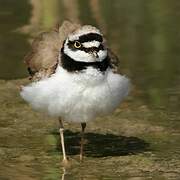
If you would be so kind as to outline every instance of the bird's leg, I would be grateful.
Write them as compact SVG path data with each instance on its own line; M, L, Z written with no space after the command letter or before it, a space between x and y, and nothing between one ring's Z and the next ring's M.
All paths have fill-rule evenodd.
M67 163L68 161L66 155L65 147L64 142L64 132L63 134L64 130L63 124L61 118L59 118L60 129L59 129L61 141L62 150L63 154L63 163Z
M83 152L84 138L84 134L86 126L86 123L81 123L81 129L82 127L81 136L80 149L80 161L82 161L83 157Z

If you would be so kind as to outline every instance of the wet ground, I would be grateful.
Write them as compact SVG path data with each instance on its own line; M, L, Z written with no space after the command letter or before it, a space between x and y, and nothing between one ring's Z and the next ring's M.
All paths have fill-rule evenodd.
M180 4L178 0L169 1L165 0L146 2L142 0L136 0L130 3L121 0L107 1L92 0L88 2L75 0L70 3L66 1L44 0L40 3L33 0L29 1L21 0L19 4L9 0L5 1L0 0L0 17L1 21L0 28L0 122L0 180L40 180L55 180L59 179L70 180L117 180L121 179L140 180L148 179L167 180L180 180L180 82L180 45L178 40L180 29L179 21L180 15L179 10ZM51 28L57 20L61 22L65 18L78 22L97 25L104 31L111 46L120 58L120 70L132 79L132 91L128 97L112 116L98 119L92 122L88 123L86 135L85 156L84 162L80 163L78 154L79 150L80 128L79 124L65 124L65 139L67 150L70 160L70 166L64 169L61 163L62 156L58 131L58 121L34 111L19 97L18 85L27 83L25 67L22 62L23 57L29 49L29 43L37 32Z

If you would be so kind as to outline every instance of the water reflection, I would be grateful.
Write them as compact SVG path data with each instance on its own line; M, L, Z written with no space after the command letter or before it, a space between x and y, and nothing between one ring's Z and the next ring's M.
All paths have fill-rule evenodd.
M62 178L60 179L65 180L66 170L67 169L63 168Z
M120 156L131 155L141 153L146 151L149 150L149 144L143 140L139 138L135 137L131 137L119 136L111 134L107 134L103 135L103 134L90 133L86 133L85 136L86 145L85 146L85 155L88 157L101 157L116 156ZM66 129L65 134L66 150L68 155L79 155L80 149L79 150L80 144L79 145L80 140L80 135L78 132L74 132L67 130ZM54 133L55 136L59 138L59 133ZM57 146L58 151L60 151L59 147L61 147L59 143Z

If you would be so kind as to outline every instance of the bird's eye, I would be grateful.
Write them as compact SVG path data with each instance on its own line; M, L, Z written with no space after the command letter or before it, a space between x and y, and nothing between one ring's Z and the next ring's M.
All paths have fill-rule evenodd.
M79 41L75 41L74 44L75 49L76 48L80 48L81 47L81 43Z

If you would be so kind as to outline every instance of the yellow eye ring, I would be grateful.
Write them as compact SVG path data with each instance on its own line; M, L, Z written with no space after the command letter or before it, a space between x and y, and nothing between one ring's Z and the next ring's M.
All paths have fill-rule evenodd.
M75 41L74 44L75 49L76 48L80 48L81 47L81 43L79 41Z

